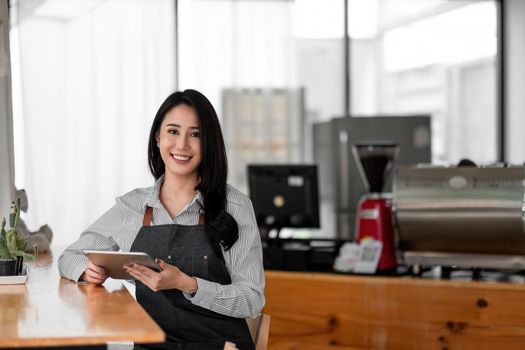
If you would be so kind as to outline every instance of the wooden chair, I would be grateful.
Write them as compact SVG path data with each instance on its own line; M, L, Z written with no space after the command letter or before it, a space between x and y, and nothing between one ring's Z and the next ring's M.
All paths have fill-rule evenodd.
M224 347L224 349L222 350L240 350L234 345L236 344L226 341Z
M267 350L267 348L271 315L261 313L258 317L254 318L247 318L246 320L250 333L255 345L256 350Z

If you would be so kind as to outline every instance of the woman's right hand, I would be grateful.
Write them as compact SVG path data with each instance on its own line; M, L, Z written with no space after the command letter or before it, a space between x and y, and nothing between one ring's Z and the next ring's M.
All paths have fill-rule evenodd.
M86 281L93 284L98 285L100 285L104 283L104 282L108 277L108 276L104 268L98 266L93 263L89 260L88 263L87 267L84 273L81 275L80 280Z

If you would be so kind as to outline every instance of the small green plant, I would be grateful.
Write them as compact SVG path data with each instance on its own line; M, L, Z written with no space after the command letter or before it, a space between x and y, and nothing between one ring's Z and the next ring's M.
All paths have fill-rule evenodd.
M9 219L9 228L6 228L6 219L3 217L0 233L0 260L12 260L17 258L15 257L22 257L28 260L34 260L34 255L26 253L25 252L28 242L27 238L17 234L17 228L20 216L20 198L17 198L16 202L13 201L11 205Z

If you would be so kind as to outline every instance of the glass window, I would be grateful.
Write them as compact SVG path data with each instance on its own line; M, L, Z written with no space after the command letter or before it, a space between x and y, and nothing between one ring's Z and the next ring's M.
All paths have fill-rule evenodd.
M147 164L147 140L152 120L161 102L175 87L174 3L170 0L51 0L34 2L20 0L11 2L11 41L16 178L16 185L27 190L29 205L27 224L32 230L47 222L54 230L54 242L65 244L75 239L98 217L114 204L116 197L134 188L150 186L153 182Z
M456 163L462 158L469 158L478 163L488 163L497 161L497 38L497 2L490 0L349 0L349 34L351 41L351 115L431 114L432 118L433 163Z
M179 68L181 89L194 88L202 91L209 97L217 109L223 124L230 163L230 182L246 192L246 163L290 162L312 161L312 146L311 127L314 122L342 115L344 103L343 82L343 0L330 1L304 0L289 1L275 0L246 1L224 0L179 0Z
M285 163L312 162L314 150L312 125L345 115L345 99L350 98L351 114L360 116L426 114L432 115L433 162L454 163L467 156L479 164L497 161L497 0L348 0L349 62L345 62L344 33L344 0L178 0L177 19L173 0L49 0L37 3L13 0L11 4L11 43L17 186L27 188L32 210L28 222L32 227L47 222L56 227L58 241L66 241L73 232L74 237L111 204L116 195L151 181L146 164L146 132L159 104L175 87L200 89L216 107L223 126L230 163L230 183L247 193L246 163ZM345 63L350 64L350 94L345 91ZM331 150L328 143L320 154L330 156ZM321 184L330 183L333 178L320 176ZM65 199L56 193L69 193Z

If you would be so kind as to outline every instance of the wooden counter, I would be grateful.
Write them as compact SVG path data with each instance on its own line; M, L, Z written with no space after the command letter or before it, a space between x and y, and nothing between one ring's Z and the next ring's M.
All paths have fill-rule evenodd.
M369 349L525 349L525 285L521 284L434 280L427 280L412 278L361 276L348 276L332 274L266 271L266 306L264 311L272 316L269 341L269 350L336 350Z
M109 280L102 286L80 285L59 277L56 261L61 251L57 250L55 257L50 253L42 256L29 267L28 280L27 285L0 285L0 348L8 348L44 346L101 345L116 341L132 341L140 343L164 342L164 333L127 291L119 281Z

